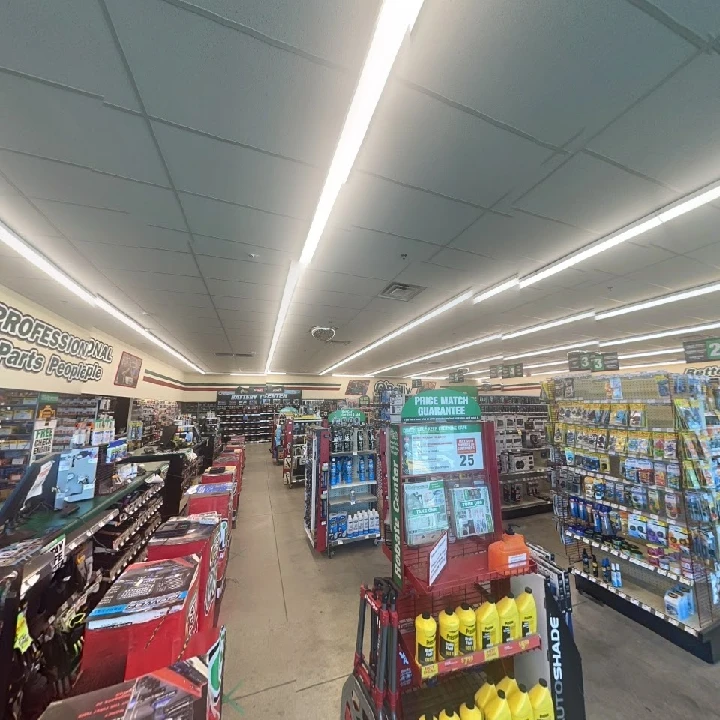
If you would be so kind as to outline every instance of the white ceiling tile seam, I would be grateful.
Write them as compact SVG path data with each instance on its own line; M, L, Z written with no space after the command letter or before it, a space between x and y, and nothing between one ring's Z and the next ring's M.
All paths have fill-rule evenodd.
M94 295L76 282L27 243L3 223L0 221L0 241L12 249L63 287L82 299L91 306L101 309L171 355L201 374L206 374L204 370L145 328L140 325L102 297Z

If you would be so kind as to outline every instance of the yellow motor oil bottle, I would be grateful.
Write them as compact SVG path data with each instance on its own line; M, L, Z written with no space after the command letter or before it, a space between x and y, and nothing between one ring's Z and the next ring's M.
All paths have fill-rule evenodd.
M491 601L486 601L477 609L476 614L477 649L485 649L500 644L500 620L496 604Z
M455 612L459 621L459 655L473 653L476 648L476 614L469 604L464 603L457 607Z
M427 665L436 662L436 646L437 624L434 618L428 613L423 613L416 617L415 623L416 637L416 660L419 665Z
M516 601L513 594L509 593L506 597L502 598L497 604L497 609L500 621L501 637L501 642L505 643L520 638L520 630L519 615Z
M483 716L482 711L474 699L471 699L466 702L461 704L459 711L460 720L483 720Z
M532 594L531 588L526 587L524 591L517 597L516 602L520 621L521 637L525 637L537 633L537 610L535 600Z
M502 690L498 690L497 697L489 702L485 709L485 720L512 720L512 718L509 705L504 693Z
M533 710L535 720L555 720L554 706L548 684L544 679L540 679L536 685L528 693Z
M439 716L439 720L460 720L459 716L456 711L452 708L446 708L441 711Z
M489 702L497 697L497 689L495 684L487 680L475 693L475 703L484 713Z
M509 673L498 682L496 687L498 691L501 690L505 693L505 697L509 700L510 695L516 691L518 687L514 674Z
M438 652L440 659L445 659L454 657L458 655L458 651L459 629L460 623L457 615L452 608L447 608L439 613L439 631Z
M526 686L522 684L518 684L517 688L513 693L509 694L507 698L512 720L534 720L534 712L527 690Z

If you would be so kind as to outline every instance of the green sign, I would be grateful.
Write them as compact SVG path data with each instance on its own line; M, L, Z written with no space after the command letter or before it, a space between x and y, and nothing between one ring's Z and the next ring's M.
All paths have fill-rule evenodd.
M720 338L708 338L710 339L687 341L683 343L685 354L685 362L690 363L720 360Z
M392 577L395 584L402 590L403 582L402 537L401 538L400 495L401 491L400 478L399 433L399 427L391 424L389 431L389 448L390 452L389 463L389 471L390 479L389 496L392 538Z
M596 372L615 371L619 370L619 363L618 356L616 352L601 353L581 351L575 351L568 354L568 371L587 371Z
M401 417L401 422L425 422L437 420L478 420L481 416L481 412L476 400L463 393L454 390L445 389L423 391L417 395L409 397L402 408Z
M336 422L353 422L362 423L366 422L366 414L363 412L354 408L341 408L329 414L328 419L331 423Z
M368 395L363 395L359 397L358 402L359 406L366 406L370 404L370 399Z
M279 410L279 414L291 415L295 415L298 414L298 410L292 406L289 406L282 408Z

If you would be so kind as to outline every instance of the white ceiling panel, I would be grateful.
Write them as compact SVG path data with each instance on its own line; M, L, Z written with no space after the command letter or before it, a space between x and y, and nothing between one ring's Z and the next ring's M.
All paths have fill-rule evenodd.
M198 261L203 277L208 280L213 279L231 281L252 282L264 285L284 287L286 277L286 272L278 266L254 262L241 261L205 256L198 256Z
M328 138L338 136L354 86L353 77L276 48L240 32L158 0L108 0L107 4L147 110L151 115L253 146L326 167L334 144L328 143ZM181 38L192 38L192 42L184 42Z
M674 20L691 29L704 38L710 34L717 35L720 30L720 6L712 0L683 0L679 2L675 0L653 0L653 4L669 15Z
M210 307L191 307L183 304L181 314L177 310L177 305L170 303L165 305L155 302L152 305L151 316L159 322L163 324L182 322L187 318L191 321L217 320L218 316L214 308Z
M440 288L449 292L456 291L458 295L463 291L474 286L476 282L476 274L471 271L444 267L425 262L417 262L412 264L394 279L399 282L419 285L426 288L431 286L435 288ZM421 299L424 293L417 297Z
M625 277L635 281L655 284L664 288L663 292L654 294L648 297L684 289L718 280L718 268L704 263L698 260L682 256L663 261L629 274Z
M584 153L579 153L534 188L516 204L523 209L602 234L611 232L676 199L677 194L646 180Z
M181 316L185 307L212 309L212 303L209 294L186 292L170 292L162 290L138 288L133 291L133 298L149 312L163 312L172 307L176 308L176 315Z
M340 307L361 309L367 305L370 299L366 296L322 290L312 286L306 286L301 288L297 288L294 298L294 302L303 303L309 305L321 305L332 307Z
M180 197L192 231L201 235L247 243L252 245L290 252L299 253L310 222L228 203L181 193Z
M432 244L360 228L342 228L338 226L329 226L325 233L321 251L317 252L312 263L312 268L334 272L351 272L355 275L370 278L378 278L388 281L392 279L412 262L426 260L436 252L439 247Z
M376 296L386 288L387 281L373 278L361 277L354 274L355 268L348 262L343 268L350 272L330 272L309 268L303 271L298 282L298 286L339 293L346 293L363 296L369 298Z
M234 0L196 0L194 4L304 51L348 67L358 68L365 55L379 6L379 0L345 0L341 3L331 0L305 0L301 4L294 0L255 0L238 3Z
M473 284L482 287L494 284L511 276L524 268L528 270L531 266L532 261L521 257L516 259L516 263L500 262L496 260L482 255L451 248L439 249L426 264L463 271L471 274L473 278Z
M78 243L78 247L82 249L82 253L99 267L113 269L130 270L139 269L152 272L164 272L179 275L198 276L198 271L192 256L188 253L141 248L122 247L114 245L95 243Z
M35 235L53 236L58 237L60 233L45 216L24 197L17 194L0 194L0 219L9 227L23 237L27 237ZM0 170L2 170L2 158L0 158Z
M291 253L250 244L215 238L202 235L193 234L193 247L196 254L219 258L257 263L287 267L294 258ZM279 267L277 272L283 272Z
M720 112L720 56L715 53L700 55L657 90L637 104L590 142L590 148L645 174L658 179L684 192L689 192L720 178L720 128L715 120Z
M358 161L358 167L389 178L456 198L487 206L491 205L522 181L526 174L550 158L552 151L396 82L391 82L386 88L373 120L373 124Z
M10 149L87 166L102 171L167 186L167 177L145 121L138 116L110 108L99 99L53 87L40 82L29 82L24 78L0 73L0 96L4 97L0 109L0 146ZM50 106L53 112L46 112Z
M475 0L427 0L411 43L405 51L399 74L444 96L461 103L541 139L561 145L579 132L587 137L609 121L693 53L693 47L623 0L546 0L540 3L533 0L492 0L480 3Z
M334 223L343 226L354 226L444 245L452 239L480 214L480 210L469 205L406 187L375 177L353 172L342 190L332 217ZM322 252L324 246L322 241L317 252Z
M182 215L176 200L170 190L97 173L85 168L76 167L7 152L0 151L0 168L21 191L32 198L53 200L95 207L124 211L144 222L182 230L184 226Z
M24 0L19 3L11 2L5 3L0 31L0 66L96 94L108 102L132 109L137 109L136 99L113 42L99 3L94 0L64 0L60 3L48 3L43 0Z
M211 294L243 298L266 299L274 299L279 302L278 288L272 286L268 286L257 283L234 281L226 281L214 279L207 279L206 283Z
M649 245L643 246L630 242L626 242L607 252L601 253L579 264L579 270L594 270L616 275L624 275L657 263L676 257L676 254L664 249Z
M689 257L699 261L707 266L712 266L717 271L720 267L720 243L715 243L686 254Z
M663 294L668 291L660 285L647 282L641 282L635 277L629 275L625 277L615 278L609 281L603 281L587 286L581 286L581 290L587 288L588 295L594 305L603 308L609 308L617 305L634 303L646 298Z
M194 294L208 294L202 278L183 275L182 278L168 272L132 271L114 269L109 274L117 284L128 289L132 292L137 288L166 291L170 293Z
M216 308L236 311L241 314L245 312L261 312L271 314L277 310L277 302L270 300L264 300L232 297L228 296L214 296L213 301Z
M688 253L714 243L718 238L718 229L720 225L720 211L712 206L705 206L674 219L634 239L634 243L644 245L649 244L660 247L675 253L682 254Z
M318 325L338 327L342 327L358 315L359 309L352 307L345 307L338 305L324 305L302 302L297 295L290 308L287 321L290 326L300 328L301 332L309 331L312 326Z
M110 244L115 245L188 252L190 237L188 233L146 224L138 220L126 211L89 207L55 201L35 200L35 204L67 238L76 241Z
M155 122L153 128L177 189L301 218L310 218L319 196L325 174L319 169L283 158Z

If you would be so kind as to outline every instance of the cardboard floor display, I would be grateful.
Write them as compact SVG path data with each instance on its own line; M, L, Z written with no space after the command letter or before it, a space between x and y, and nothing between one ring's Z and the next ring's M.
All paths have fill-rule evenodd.
M222 683L226 636L225 627L220 629L217 640L206 654L181 661L126 682L52 703L39 720L111 720L116 718L166 720L181 718L185 720L220 720L222 712Z
M233 505L233 528L235 528L239 506L239 486L236 480L237 474L237 470L235 466L229 465L220 465L216 463L211 469L202 474L200 484L226 483L233 483L235 487Z

